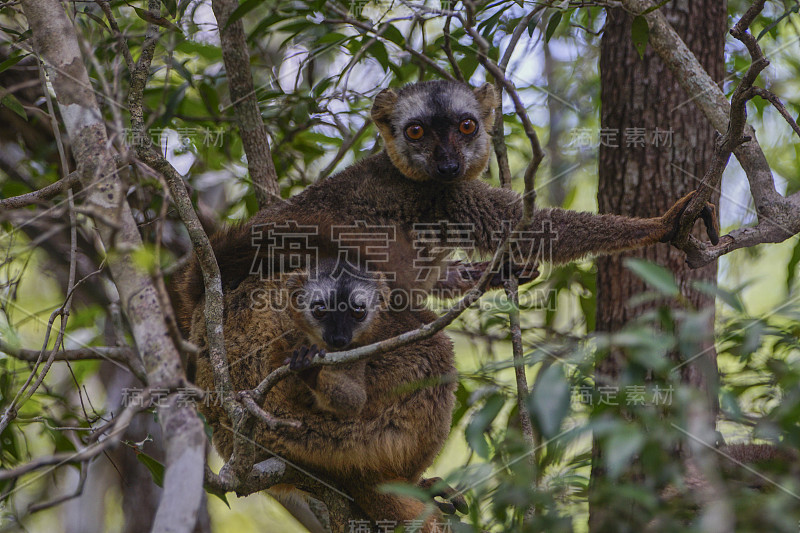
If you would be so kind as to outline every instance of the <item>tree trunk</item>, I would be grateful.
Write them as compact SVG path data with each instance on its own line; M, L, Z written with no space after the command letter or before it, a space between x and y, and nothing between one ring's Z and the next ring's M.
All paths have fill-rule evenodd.
M564 94L559 85L559 78L555 73L557 62L552 56L549 43L543 43L544 57L544 69L548 87L547 104L549 119L549 130L546 148L549 159L550 173L546 182L547 200L551 206L563 206L566 195L566 188L565 183L569 176L569 168L571 164L562 154L562 137L565 125L563 105L559 98L555 98L553 94Z
M698 186L713 155L715 130L681 88L661 59L648 47L642 60L634 47L631 35L632 16L621 9L609 9L601 46L600 66L601 80L601 118L598 201L600 212L643 217L659 216L676 200ZM614 332L641 312L641 308L630 308L627 303L633 296L647 290L646 284L623 267L624 257L639 257L665 266L673 272L684 296L697 308L711 308L707 328L712 332L714 299L689 288L692 282L700 280L716 283L716 263L693 271L685 265L685 254L666 244L598 260L597 331ZM714 0L668 2L661 10L713 79L721 81L724 74L724 43L727 15L725 2ZM682 380L707 391L712 412L716 411L717 354L711 340L703 349L703 354L680 368ZM590 527L592 531L617 529L634 504L617 498L612 501L591 491L590 496ZM625 362L619 353L613 353L596 367L597 384L615 385ZM602 452L596 440L593 447L592 482L595 486L604 473L600 460Z

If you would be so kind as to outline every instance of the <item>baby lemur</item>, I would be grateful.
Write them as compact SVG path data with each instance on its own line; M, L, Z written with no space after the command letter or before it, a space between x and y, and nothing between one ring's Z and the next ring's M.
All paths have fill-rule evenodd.
M275 455L330 481L338 489L347 492L370 519L395 521L396 525L421 517L426 505L417 499L378 492L379 484L396 481L417 484L424 470L429 467L448 435L454 398L455 374L451 341L444 333L368 360L342 365L307 366L314 354L372 343L409 331L436 318L430 311L389 310L386 305L387 284L382 275L359 270L336 271L336 261L322 261L318 267L285 273L276 280L263 280L251 275L225 295L224 335L234 390L252 389L270 372L287 362L296 372L276 385L266 396L263 408L278 418L298 420L301 427L280 427L272 430L260 423L254 432L258 462ZM197 363L197 386L213 390L213 372L208 358L202 302L194 310L190 339L203 349ZM223 407L211 402L199 407L213 428L213 444L224 458L230 457L234 441ZM438 511L427 517L423 531L435 531Z
M385 143L385 151L357 162L336 175L312 185L287 201L265 208L245 224L225 230L212 239L225 285L232 286L251 273L282 272L298 250L291 246L282 247L275 236L290 233L304 236L303 247L335 257L346 250L360 255L350 260L364 264L370 260L388 261L398 275L392 285L408 288L431 288L455 242L481 253L491 253L522 217L521 195L509 190L492 187L478 179L485 171L491 154L490 130L498 98L490 83L474 89L463 83L447 81L428 81L378 93L370 113ZM563 263L591 254L612 253L672 239L681 215L694 193L682 198L661 217L642 219L607 214L601 215L554 208L535 209L530 229L518 237L513 260L533 270L540 261ZM205 289L196 260L176 278L175 289L179 322L185 327ZM382 248L364 240L365 232L380 238L389 229L392 239L413 242L421 232L430 236L415 254L407 254L405 245ZM703 212L712 242L718 237L713 212L707 209Z

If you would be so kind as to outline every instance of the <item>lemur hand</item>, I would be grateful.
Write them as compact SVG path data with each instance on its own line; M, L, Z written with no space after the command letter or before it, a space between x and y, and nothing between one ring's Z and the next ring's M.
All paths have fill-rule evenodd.
M660 239L660 242L669 242L676 236L681 218L686 208L697 193L695 189L677 201L661 218L664 224L667 229L667 233ZM710 241L714 245L718 244L720 235L719 225L714 204L707 202L700 213L700 217L703 221Z
M445 502L434 500L436 504L443 513L453 515L457 511L463 514L467 514L469 509L465 499L462 494L458 493L439 477L421 479L418 486L423 489L428 490L432 497L440 497L450 501Z
M293 351L292 356L284 360L284 364L288 365L291 370L299 373L300 377L314 389L317 376L320 370L319 366L311 368L308 367L316 355L323 359L327 352L323 349L319 349L315 343L310 348L304 345Z

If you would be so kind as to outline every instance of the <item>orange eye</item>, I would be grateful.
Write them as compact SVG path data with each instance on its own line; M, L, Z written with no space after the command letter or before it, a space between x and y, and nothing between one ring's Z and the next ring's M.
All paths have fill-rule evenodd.
M355 306L351 311L351 315L356 321L361 321L365 319L367 314L365 306Z
M418 140L422 138L424 134L424 131L421 125L414 124L407 127L405 131L406 136L412 140Z
M470 119L466 119L461 122L459 126L459 130L462 134L469 135L475 132L477 126L474 120Z

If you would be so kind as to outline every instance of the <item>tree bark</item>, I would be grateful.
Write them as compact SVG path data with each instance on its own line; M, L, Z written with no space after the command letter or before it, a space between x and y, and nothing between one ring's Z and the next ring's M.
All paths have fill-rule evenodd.
M109 143L102 114L96 100L77 40L77 35L60 2L56 0L23 0L22 7L35 39L36 53L46 66L71 145L74 160L80 164L81 183L87 191L86 202L99 216L94 219L104 247L108 252L108 264L120 296L121 306L130 326L139 353L143 358L149 386L171 388L180 386L184 379L179 355L169 336L156 290L146 272L135 265L130 252L142 247L142 240L126 198L121 180L117 178L114 157L108 150ZM164 435L166 462L164 493L157 510L152 531L192 532L204 500L203 479L206 439L203 426L196 414L194 406L172 394L159 403L158 412ZM109 225L105 221L114 221L115 225Z
M601 44L601 122L598 200L599 212L644 217L657 216L667 210L674 201L698 186L714 154L714 127L696 108L665 64L649 46L642 59L634 47L631 35L632 16L621 9L610 9ZM713 298L691 289L690 284L696 280L716 283L716 262L694 271L686 265L684 253L663 243L647 249L598 259L597 331L614 332L643 311L627 305L630 298L646 290L648 286L622 266L625 257L639 257L665 266L673 272L683 295L696 308L710 308L707 331L714 332ZM724 43L727 14L725 2L715 0L672 1L660 9L713 79L720 83L724 74ZM716 411L716 391L717 369L713 338L710 334L698 358L678 368L682 381L706 390L712 412ZM597 531L617 529L619 521L639 514L632 512L633 502L607 498L590 491L590 530ZM625 362L618 352L596 365L597 385L616 385ZM596 440L593 447L592 482L595 486L604 474L601 462L602 450ZM718 192L712 200L718 204ZM696 236L703 238L698 227Z

